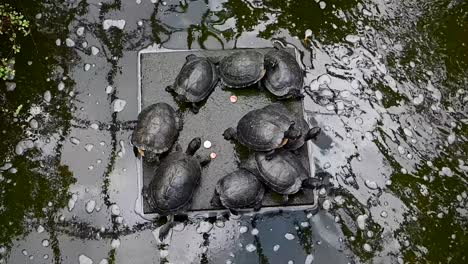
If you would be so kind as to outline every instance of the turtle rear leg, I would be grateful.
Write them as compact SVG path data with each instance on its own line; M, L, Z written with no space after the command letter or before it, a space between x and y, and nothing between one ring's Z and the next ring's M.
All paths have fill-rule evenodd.
M186 154L190 156L193 156L197 150L201 147L201 138L199 137L195 137L197 138L192 139L188 146L186 150Z
M196 157L199 162L200 162L200 166L203 167L207 165L211 162L211 158L208 156L203 156L197 155Z
M219 208L220 207L222 207L222 205L220 197L216 190L215 189L212 199L210 201L211 206Z
M230 208L229 210L232 215L238 216L239 214L240 213L236 210Z
M267 160L271 160L273 157L275 153L275 150L271 150L267 152L266 151L265 159Z
M303 179L302 186L303 188L312 189L317 189L323 187L323 183L322 180L315 178L308 178L304 180Z
M257 212L261 209L262 205L262 203L260 202L258 203L254 206L254 211Z
M167 237L171 230L175 225L174 218L173 216L168 216L167 223L160 227L159 232L159 239L160 241L164 241Z

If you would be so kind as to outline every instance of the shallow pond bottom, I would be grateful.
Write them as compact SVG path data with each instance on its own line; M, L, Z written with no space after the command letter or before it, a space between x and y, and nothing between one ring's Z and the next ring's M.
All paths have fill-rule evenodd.
M189 54L200 56L221 58L232 53L236 50L202 51L160 51L144 50L139 53L139 110L154 103L165 102L171 105L176 109L180 109L183 117L183 129L180 133L177 143L185 150L191 139L195 137L201 137L202 142L210 141L209 148L201 147L196 154L204 156L216 156L208 166L203 169L201 181L194 195L189 214L206 212L213 213L223 213L225 209L211 207L210 202L213 195L217 181L225 175L237 169L241 161L247 158L249 151L244 147L224 139L222 135L226 128L235 127L240 118L251 110L261 108L277 100L266 91L264 91L255 86L243 89L222 89L219 84L206 101L202 103L198 115L192 112L189 105L176 102L172 94L165 91L165 87L172 84ZM288 202L284 203L281 196L267 191L266 195L263 201L263 210L278 209L304 209L316 207L316 192L309 190L303 190L289 198ZM155 168L138 160L139 164L138 176L140 192L142 188L148 186L154 175ZM303 116L303 106L301 101L285 101L284 104L297 115ZM148 216L154 213L144 199L138 199L136 207L141 207L141 214ZM300 151L299 157L303 163L305 168L310 169L307 147L307 143ZM262 53L266 53L269 49L255 49ZM295 54L293 49L288 49L289 53ZM232 100L232 96L236 96L237 100Z

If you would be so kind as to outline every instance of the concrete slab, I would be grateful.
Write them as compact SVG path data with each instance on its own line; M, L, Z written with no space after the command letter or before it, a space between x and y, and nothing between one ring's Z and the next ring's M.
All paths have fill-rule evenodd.
M256 88L222 90L218 86L209 97L196 115L191 112L186 105L177 103L171 95L163 89L168 85L172 85L174 80L185 61L186 56L190 54L209 57L214 56L225 56L235 51L232 50L204 51L191 51L152 52L144 51L139 53L140 83L140 109L157 102L165 102L171 105L176 109L180 108L183 112L184 127L179 136L178 142L184 150L192 138L201 137L203 142L208 139L212 144L210 149L201 148L196 154L208 155L212 152L216 153L217 157L203 172L201 183L195 193L190 211L195 212L201 212L215 210L222 210L222 208L213 208L209 202L213 194L216 183L222 176L237 169L240 161L246 158L248 150L240 145L231 143L223 138L222 134L226 128L235 126L240 118L249 111L265 106L277 100L266 91L261 91ZM263 202L263 206L267 208L300 208L314 206L314 191L304 190L291 197L287 204L283 204L280 196L268 192ZM153 177L154 168L140 162L139 179L140 187L147 186ZM301 101L285 102L288 108L298 115L303 116L303 107ZM141 207L143 215L149 215L153 213L144 200L140 198L137 202L137 207ZM310 170L307 146L301 149L303 165ZM237 103L230 103L230 95L236 95L238 99ZM262 53L266 53L269 49L255 49ZM288 52L294 53L294 49L289 49Z

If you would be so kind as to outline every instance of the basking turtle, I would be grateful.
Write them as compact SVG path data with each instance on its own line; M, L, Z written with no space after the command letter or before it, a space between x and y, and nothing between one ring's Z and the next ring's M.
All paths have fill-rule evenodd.
M168 151L171 148L178 137L179 132L182 128L182 123L176 111L171 106L166 103L155 103L143 109L138 116L138 124L133 132L131 141L134 147L135 153L141 155L145 161L150 162L158 161L158 155Z
M220 72L221 82L228 87L235 88L241 88L253 85L263 78L265 73L264 64L264 58L263 54L253 50L242 50L232 53L231 55L224 57L221 61L219 66Z
M261 83L265 88L279 99L296 98L303 98L304 96L301 91L303 86L304 78L303 70L301 69L294 56L282 49L275 49L265 53L265 63L266 73Z
M201 147L201 138L194 138L189 144L185 153L181 151L179 146L176 152L170 154L162 160L158 168L156 169L155 174L148 188L143 191L143 194L151 208L160 215L167 215L171 216L177 213L182 212L190 206L193 195L200 181L202 167L210 162L209 157L203 159L198 156L194 157L195 152ZM173 224L172 218L167 224L160 229L160 236L161 240L165 237Z
M263 108L266 110L271 111L281 114L285 115L294 120L297 127L301 132L301 136L295 140L289 140L283 148L291 150L296 150L303 146L306 141L316 139L318 135L322 132L320 127L314 127L310 128L307 122L299 115L295 115L290 112L283 104L279 103L274 103Z
M285 201L288 201L288 196L296 193L302 188L307 188L314 189L322 186L322 181L316 178L310 177L308 172L297 157L289 151L284 150L276 152L269 160L265 153L257 152L249 157L250 161L246 162L244 167L253 173L258 176L259 180L263 182L270 189L275 192L283 195Z
M212 206L217 207L223 206L229 209L233 215L237 215L238 214L237 210L244 208L253 208L257 211L260 209L264 194L264 189L263 185L256 177L256 176L246 169L240 169L226 175L217 182L216 188L211 203Z
M199 107L198 103L206 99L215 87L218 81L218 76L216 67L209 59L191 54L186 57L186 61L175 80L174 85L166 87L166 91L177 93L176 99L181 102L187 102L192 103L192 110L195 114L199 111Z
M273 153L275 149L280 148L287 144L289 140L297 140L302 136L301 132L294 123L288 116L263 108L250 111L240 119L237 125L237 128L229 128L223 132L224 138L228 140L232 139L236 139L243 145L253 150L257 151L268 152L269 155Z

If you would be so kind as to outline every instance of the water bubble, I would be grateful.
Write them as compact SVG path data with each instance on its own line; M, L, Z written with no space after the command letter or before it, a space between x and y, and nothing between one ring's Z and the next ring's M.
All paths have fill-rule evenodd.
M126 105L126 101L121 99L118 99L114 100L113 104L113 108L114 112L120 112L124 109Z
M331 79L330 75L326 74L322 74L324 75L319 76L317 80L319 85L330 85L331 83Z
M372 252L372 248L369 244L365 243L363 246L364 251L368 252Z
M91 67L92 66L88 63L87 62L84 66L84 71L89 71Z
M44 227L41 225L39 225L36 230L38 233L41 233L45 231Z
M359 229L364 230L365 230L366 226L366 220L368 219L368 215L364 214L365 215L360 215L358 216L356 222L357 220L357 224L359 228Z
M143 26L143 21L139 20L137 23L138 26L141 27Z
M85 206L86 212L90 214L94 211L96 204L97 203L93 200L89 200L86 204Z
M324 210L328 211L330 209L331 205L331 204L330 200L327 199L323 201L322 206Z
M49 102L51 101L52 96L50 91L48 90L44 93L43 97L44 101Z
M257 228L253 228L251 232L251 233L253 236L257 236L259 234L259 230Z
M240 226L239 231L241 234L244 233L246 233L248 231L248 227L246 226Z
M49 244L49 240L45 239L43 240L42 241L42 246L44 247L48 247L50 243Z
M295 239L295 236L294 235L290 233L286 233L284 236L287 240L291 240Z
M453 144L455 142L456 138L456 137L455 133L451 132L453 133L450 133L447 139L448 143L449 144Z
M352 34L348 35L345 38L345 40L349 42L355 44L353 43L357 43L360 39L360 37L356 35L350 35Z
M201 221L198 226L196 230L198 234L204 233L208 233L212 230L213 226L213 224L209 222L205 221Z
M79 264L93 264L93 263L92 259L91 259L85 255L81 254L78 259L79 260Z
M361 125L363 124L363 119L359 117L355 119L356 124Z
M56 46L61 46L61 40L60 39L56 39L55 44L56 42Z
M118 248L120 245L120 240L118 239L113 239L111 242L111 247L114 249Z
M203 144L204 148L208 149L211 148L212 144L210 141L205 141Z
M322 1L319 2L319 6L321 9L325 9L326 7L326 3Z
M249 245L245 245L247 246L245 247L248 252L252 252L256 250L256 247L252 244L247 244Z
M75 42L71 39L70 38L66 38L65 43L67 47L73 47L75 46Z
M77 36L82 36L84 33L85 28L83 27L78 27L78 29L76 31Z
M386 211L382 211L380 214L381 217L383 218L387 218L388 217L388 213Z
M273 250L275 252L277 252L279 250L280 246L281 245L274 245Z

